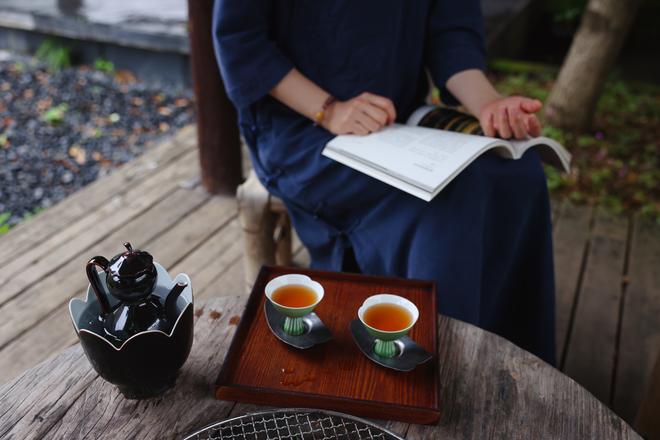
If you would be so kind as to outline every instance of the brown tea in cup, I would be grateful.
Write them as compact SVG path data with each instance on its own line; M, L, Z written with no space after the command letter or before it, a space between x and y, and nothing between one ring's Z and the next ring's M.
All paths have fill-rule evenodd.
M381 303L370 306L364 313L364 322L372 328L383 331L399 331L405 329L411 325L413 318L412 314L404 307L393 303Z
M314 304L317 300L317 296L316 292L307 286L296 284L289 285L285 285L276 289L271 296L273 302L285 307L295 308L308 307Z

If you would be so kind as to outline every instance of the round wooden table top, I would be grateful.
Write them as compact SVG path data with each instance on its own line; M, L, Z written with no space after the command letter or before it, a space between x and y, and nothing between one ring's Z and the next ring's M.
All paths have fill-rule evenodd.
M174 387L160 398L140 401L126 400L115 387L101 379L90 366L79 344L25 372L20 376L0 387L0 438L31 439L179 439L213 422L264 409L260 407L216 400L213 391L215 381L247 298L247 296L209 299L196 304L195 340L192 351ZM376 422L406 438L466 439L505 438L543 439L556 438L596 438L600 439L641 438L621 419L577 383L543 361L495 335L463 322L440 316L438 323L440 390L442 418L438 425L425 426L389 421Z

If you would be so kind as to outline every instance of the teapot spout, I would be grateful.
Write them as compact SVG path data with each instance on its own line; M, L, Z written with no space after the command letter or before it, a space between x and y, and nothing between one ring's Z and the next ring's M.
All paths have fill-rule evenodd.
M165 301L165 310L168 317L173 317L177 315L176 304L178 298L188 285L187 283L183 282L178 282L171 290L168 294Z

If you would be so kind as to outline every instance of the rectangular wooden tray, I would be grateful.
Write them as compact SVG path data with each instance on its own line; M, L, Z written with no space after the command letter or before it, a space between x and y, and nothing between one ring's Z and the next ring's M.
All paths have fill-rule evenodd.
M437 318L435 286L433 282L369 276L295 268L264 266L256 281L222 367L216 385L216 398L225 400L282 407L306 407L334 410L361 416L425 424L438 422L440 416L438 391ZM407 373L394 371L378 365L366 358L355 344L349 329L349 323L357 317L357 309L367 297L379 293L393 293L407 298L418 306L420 317L408 336L435 356L432 360ZM315 311L332 333L334 340L301 351L278 340L269 329L264 315L265 285L273 278L288 273L303 273L324 286L325 296Z

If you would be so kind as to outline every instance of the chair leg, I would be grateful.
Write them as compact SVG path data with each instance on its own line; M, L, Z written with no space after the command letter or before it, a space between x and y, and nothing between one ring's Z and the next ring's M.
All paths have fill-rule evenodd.
M270 211L270 196L254 175L249 177L237 190L237 198L240 223L243 231L244 243L244 274L247 288L249 293L262 265L271 265L276 263L275 255L276 249L274 238L277 216Z
M277 224L275 229L274 238L276 250L275 251L275 258L276 264L284 266L290 266L292 263L292 230L290 218L287 213L282 213L278 215Z

